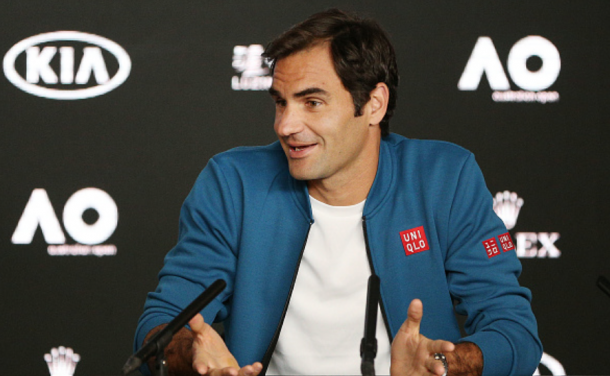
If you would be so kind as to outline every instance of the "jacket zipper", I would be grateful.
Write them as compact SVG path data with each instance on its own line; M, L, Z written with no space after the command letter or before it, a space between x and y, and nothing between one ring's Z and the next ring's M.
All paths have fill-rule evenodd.
M368 234L367 231L366 216L363 216L362 219L364 236L366 252L367 252L367 256L372 274L376 275L372 260L372 256L369 244ZM389 320L388 322L386 311L384 307L383 299L381 296L379 302L381 312L390 343L391 344L393 339L389 325Z
M281 330L287 311L291 297L296 281L298 273L304 252L308 237L313 221L310 221L305 240L302 247L293 277L288 296L286 300L282 315L270 344L266 351L262 361L263 368L260 374L265 376L270 361L278 341Z

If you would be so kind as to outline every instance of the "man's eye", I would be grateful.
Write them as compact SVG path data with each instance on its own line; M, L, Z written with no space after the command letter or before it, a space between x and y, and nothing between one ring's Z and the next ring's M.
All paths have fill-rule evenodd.
M285 100L277 99L279 100L275 100L275 105L280 107L284 107L286 106L286 102Z
M313 100L309 100L308 102L307 100L307 105L310 107L317 107L321 105L322 103L323 102Z

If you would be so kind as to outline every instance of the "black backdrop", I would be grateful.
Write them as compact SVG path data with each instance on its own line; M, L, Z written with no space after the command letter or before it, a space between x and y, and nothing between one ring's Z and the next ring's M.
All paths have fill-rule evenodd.
M232 90L232 77L245 84L257 81L256 56L234 56L234 46L264 45L277 34L316 11L335 6L375 18L388 30L397 51L401 75L397 111L391 125L392 131L414 138L442 139L462 145L475 153L492 193L511 191L524 201L511 233L523 263L521 283L530 288L545 353L557 360L568 374L609 374L610 301L594 284L599 275L610 277L610 257L603 243L609 216L608 135L608 19L610 7L606 1L357 1L175 2L153 1L25 1L0 3L0 53L4 58L4 76L0 81L0 176L0 271L2 375L49 375L43 355L63 344L82 356L74 375L115 375L131 352L133 334L147 291L154 289L164 255L175 243L180 205L210 156L234 146L266 144L274 141L272 102L263 90ZM14 60L5 58L17 43L34 36L64 30L95 34L122 46L132 63L128 78L116 88L99 96L76 100L60 100L32 95L10 81L10 68L25 80L28 60L39 63L29 70L41 76L37 86L66 92L99 85L93 73L86 84L44 82L45 69L61 72L60 47L71 46L75 52L74 74L85 49L97 44L83 41L47 41L29 56L23 48ZM536 34L543 37L559 50L562 70L550 87L541 90L560 99L551 103L494 101L486 73L475 90L461 91L457 85L479 37L490 37L514 96L533 96L514 82L507 67L508 55L517 41ZM65 204L76 192L91 186L110 195L118 211L118 223L108 239L78 248L71 229L62 219ZM30 207L34 223L41 222L30 241L17 245L14 236L33 190L44 191L49 200ZM115 55L102 47L102 61L111 78L120 66ZM55 245L47 239L53 231L40 229L57 223L66 240ZM58 250L69 253L116 249L116 255L50 255ZM93 227L104 218L91 208L82 214L82 221ZM546 67L543 58L528 58L526 67L533 72ZM44 47L57 47L57 52L46 67ZM549 362L539 368L542 375L560 372ZM55 215L39 218L50 203Z

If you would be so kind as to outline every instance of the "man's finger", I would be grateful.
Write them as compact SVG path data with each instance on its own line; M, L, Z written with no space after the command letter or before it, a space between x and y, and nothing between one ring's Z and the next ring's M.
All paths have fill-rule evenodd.
M262 363L258 362L255 362L252 366L253 371L252 375L254 376L258 375L262 371L263 367Z
M193 317L189 322L190 327L193 332L200 332L204 330L205 326L204 317L199 313Z
M233 367L226 367L224 368L218 368L209 370L209 373L203 375L210 376L238 376L239 370Z
M249 366L242 367L239 371L239 376L250 376L253 374L253 370L252 366L248 365Z
M204 364L201 362L194 362L193 364L193 368L197 373L201 375L205 375L208 371L208 367Z
M262 364L258 362L251 365L246 366L242 368L241 368L239 372L239 376L255 376L259 374L262 370Z
M410 304L408 310L408 315L400 330L410 335L419 335L420 325L423 315L423 303L418 299L414 299Z
M436 360L433 356L431 356L426 360L425 364L427 369L433 374L439 376L443 375L445 373L445 369L443 364L440 360Z
M455 349L455 345L451 342L442 340L434 340L436 341L432 341L428 342L426 348L429 353L438 353L451 352Z
M236 368L232 367L226 367L221 370L223 376L238 376L239 372L240 371Z

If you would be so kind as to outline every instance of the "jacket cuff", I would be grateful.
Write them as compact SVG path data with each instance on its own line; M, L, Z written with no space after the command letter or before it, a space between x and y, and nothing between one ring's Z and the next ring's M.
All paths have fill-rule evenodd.
M477 345L481 350L483 357L483 376L503 376L510 375L513 365L514 356L513 349L508 339L498 332L492 331L482 331L460 339L457 343L466 342L471 342Z
M134 342L134 353L138 351L142 346L145 338L151 330L160 325L169 323L172 319L172 317L165 315L157 315L147 319L147 320L141 323L138 327ZM143 363L139 370L142 374L146 376L150 376L151 373L146 363Z
M142 346L145 338L151 330L155 328L160 325L169 323L172 319L172 317L165 315L158 315L149 318L139 326L135 339L134 344L134 352L138 351Z

